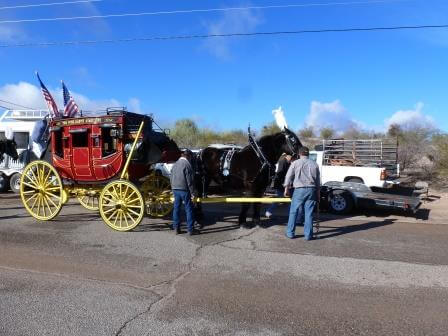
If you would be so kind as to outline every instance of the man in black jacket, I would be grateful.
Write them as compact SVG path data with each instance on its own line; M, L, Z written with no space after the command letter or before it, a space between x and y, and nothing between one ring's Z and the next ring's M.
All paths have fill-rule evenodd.
M192 235L200 232L193 228L194 223L193 204L192 200L195 198L194 183L194 172L191 163L193 153L187 149L182 151L181 157L179 159L174 165L171 171L171 176L170 181L174 196L173 221L173 228L177 234L181 233L180 228L180 210L183 202L185 208L188 234Z
M291 159L292 161L292 156L284 153L280 158L278 162L274 179L274 184L273 186L277 197L283 197L284 189L283 185L285 177L290 165ZM273 212L277 205L277 203L272 203L266 211L264 216L271 219Z

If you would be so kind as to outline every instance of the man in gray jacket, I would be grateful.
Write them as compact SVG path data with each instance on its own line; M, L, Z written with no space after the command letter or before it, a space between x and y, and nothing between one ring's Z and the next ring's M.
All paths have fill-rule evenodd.
M289 238L295 238L295 231L297 219L304 224L304 236L305 240L309 240L313 239L313 213L320 196L320 175L319 168L316 162L309 159L309 149L306 147L300 147L299 152L300 158L292 163L287 172L284 185L285 189L285 196L289 196L289 191L291 187L295 188L292 197L286 235Z
M195 196L194 187L194 172L191 164L191 160L194 154L189 150L187 149L182 151L181 157L179 159L174 165L171 171L171 176L170 181L174 196L173 223L173 229L176 230L176 234L181 233L180 228L180 210L183 202L185 208L188 233L191 235L200 233L193 226L194 222L193 205L192 200Z

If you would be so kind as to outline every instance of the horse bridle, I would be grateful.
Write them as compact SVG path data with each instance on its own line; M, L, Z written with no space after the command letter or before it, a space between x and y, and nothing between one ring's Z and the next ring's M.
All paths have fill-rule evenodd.
M283 131L282 131L285 136L286 140L286 142L293 155L294 156L298 154L298 150L299 144L295 136L289 129L285 128L284 129Z

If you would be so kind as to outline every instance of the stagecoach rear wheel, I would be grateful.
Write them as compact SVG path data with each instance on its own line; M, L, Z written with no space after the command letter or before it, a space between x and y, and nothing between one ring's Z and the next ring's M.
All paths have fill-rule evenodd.
M144 182L141 188L145 201L147 211L148 215L155 217L164 217L171 213L173 208L172 195L171 187L169 179L163 176L154 174L148 177Z
M63 204L63 194L64 192L61 179L55 168L45 161L34 161L26 166L22 174L20 182L20 193L23 204L30 215L39 220L43 221L50 220L57 216L61 209Z
M78 193L77 198L80 204L85 208L92 211L98 211L99 209L99 198L98 194L92 194L86 193L88 194L79 194Z
M106 224L116 231L128 231L133 229L142 221L144 214L144 201L141 193L133 183L125 180L119 180L108 183L104 188L100 194L99 201L99 208L101 216Z

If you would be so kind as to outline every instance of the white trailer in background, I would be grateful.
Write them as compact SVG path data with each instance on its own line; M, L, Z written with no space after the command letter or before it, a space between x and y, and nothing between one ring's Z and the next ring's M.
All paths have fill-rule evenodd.
M15 192L19 191L20 176L23 169L29 162L29 158L28 151L30 147L30 137L36 122L43 119L48 114L48 110L6 110L0 117L0 139L4 139L6 130L9 129L13 132L14 139L17 145L17 151L19 155L19 160L14 160L5 154L3 162L0 165L0 192L6 191L10 188Z

